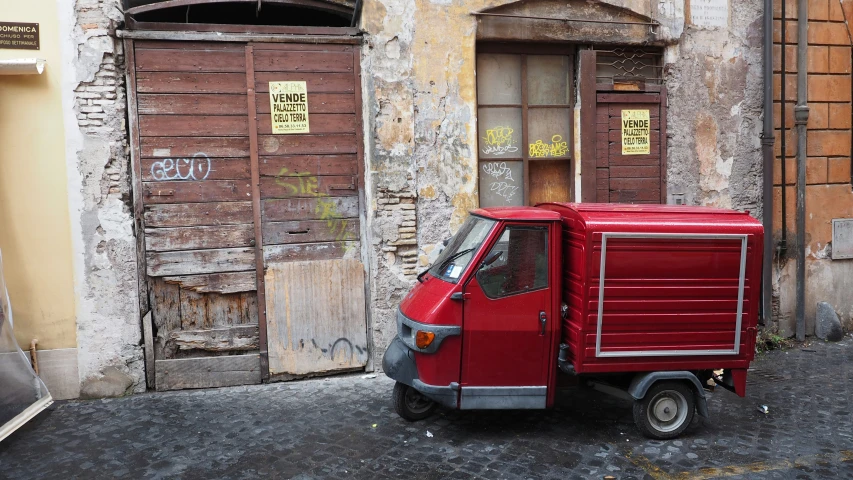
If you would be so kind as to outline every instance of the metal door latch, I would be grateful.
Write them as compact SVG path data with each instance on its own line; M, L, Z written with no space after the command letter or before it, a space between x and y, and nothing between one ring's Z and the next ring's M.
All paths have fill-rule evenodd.
M547 317L545 312L540 310L539 319L541 327L540 335L544 336L546 331L546 327Z

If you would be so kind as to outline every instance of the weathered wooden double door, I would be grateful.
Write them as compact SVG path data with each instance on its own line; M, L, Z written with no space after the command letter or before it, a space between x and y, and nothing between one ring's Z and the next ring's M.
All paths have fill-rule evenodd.
M363 189L358 51L352 44L238 43L127 40L127 55L136 223L147 281L141 288L152 321L155 382L157 390L256 383L265 375L294 375L364 366L367 358L363 268L360 260L360 217ZM306 82L309 132L274 135L269 82Z

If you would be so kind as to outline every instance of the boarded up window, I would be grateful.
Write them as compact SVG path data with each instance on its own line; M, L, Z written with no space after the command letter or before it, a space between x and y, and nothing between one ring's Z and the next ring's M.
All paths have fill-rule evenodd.
M478 116L478 142L480 207L534 204L546 201L569 201L571 193L572 123L572 86L573 56L564 53L548 55L505 52L503 47L489 46L480 49L477 60Z

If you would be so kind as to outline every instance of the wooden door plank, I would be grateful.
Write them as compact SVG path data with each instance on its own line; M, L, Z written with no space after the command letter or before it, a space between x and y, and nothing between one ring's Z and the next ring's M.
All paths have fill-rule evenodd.
M247 69L247 104L249 125L250 155L251 164L253 225L255 242L254 247L254 260L256 277L257 315L259 326L259 347L261 376L263 380L269 379L269 372L265 291L263 244L263 237L260 187L258 117L256 107L257 102L255 89L256 81L255 55L253 45L249 44L245 46L244 52Z
M227 328L233 325L239 325L242 323L244 316L242 309L244 305L240 294L229 294L225 295L217 294L207 294L208 304L208 326L217 329ZM253 350L259 348L256 342L253 348L242 348L245 350Z
M616 166L611 164L609 168L611 178L633 178L637 177L641 178L644 177L648 178L660 176L660 169L659 165L642 166L640 165Z
M660 181L659 177L649 178L614 178L611 174L610 179L610 189L615 191L618 190L659 190L660 186Z
M146 204L167 203L212 202L224 202L245 200L251 198L251 186L247 180L207 180L205 181L184 181L150 182L143 183L143 197Z
M327 134L325 135L263 135L259 136L260 155L275 155L330 154L350 154L357 153L357 135L339 134Z
M606 103L639 104L660 104L660 95L656 93L635 93L631 94L619 93L598 93L596 99L598 103Z
M146 205L144 216L146 226L153 227L170 227L243 224L252 224L252 212L251 203L247 201L241 202L220 202Z
M149 49L136 48L136 63L138 72L155 71L182 72L222 72L245 73L246 64L243 52L239 50L232 51L192 50L187 49L177 50Z
M258 313L257 294L254 292L250 293L244 293L240 295L244 306L243 311L244 315L242 319L242 324L258 324Z
M353 134L357 133L355 118L355 114L315 114L312 110L309 114L309 128L311 134L326 134L330 133L347 134ZM271 114L259 115L258 124L258 133L266 135L272 134ZM309 103L309 112L311 107Z
M209 352L220 352L253 351L258 349L258 325L235 325L230 327L201 330L183 330L170 333L170 339L179 351L203 350Z
M181 328L180 297L180 288L176 285L168 284L161 279L155 278L149 278L149 286L150 303L152 310L152 318L153 324L156 328L155 347L155 359L164 359L173 358L175 351L167 345L168 334Z
M357 155L300 155L298 156L266 156L260 159L260 176L294 176L317 175L358 175Z
M337 241L349 241L358 239L360 230L358 218L331 218L324 220L304 220L284 222L265 222L263 226L264 230L264 245Z
M580 116L580 129L581 157L581 190L580 195L583 202L607 201L597 198L596 179L596 153L597 145L594 125L602 110L596 104L596 52L592 50L581 50L579 54L579 91L581 111Z
M254 232L252 224L242 225L203 226L195 227L183 227L149 228L145 229L146 249L153 252L164 251L191 250L242 247L254 246Z
M139 115L141 136L146 137L207 137L214 136L239 137L248 135L248 122L245 116L211 115ZM317 128L325 128L325 123L330 123L329 128L337 128L342 129L346 127L345 123L340 121L334 122L329 122L322 118L317 121L322 123ZM314 116L310 119L313 123Z
M529 165L530 205L546 202L570 202L572 177L570 160L550 160L548 161L531 161Z
M247 137L145 137L140 139L141 147L141 156L145 158L187 158L202 154L211 158L218 157L249 157L249 141Z
M330 114L355 113L355 95L348 93L313 93L311 88L316 86L308 82L309 93L307 97L308 107L312 120L314 114ZM271 110L269 95L258 95L256 101L257 114L269 115Z
M353 73L353 55L347 52L318 52L259 50L254 53L254 71L259 72L330 72L340 72Z
M181 50L233 51L243 52L243 45L239 43L211 42L192 41L192 42L168 40L136 40L137 44L139 48L152 49Z
M264 246L264 257L267 264L284 262L301 261L321 260L345 258L358 258L360 255L360 242L354 241L349 241L345 242L310 243L298 244L290 244L272 245Z
M197 157L166 159L149 158L141 160L142 180L145 182L175 180L231 180L250 179L249 158L208 158L204 156Z
M147 93L166 93L183 94L188 93L211 94L245 94L246 77L244 72L238 73L212 73L190 72L137 72L137 91L142 94Z
M256 72L256 92L265 94L269 92L269 82L274 81L306 81L307 87L309 94L316 93L355 93L356 89L356 85L352 73L307 73L297 72L293 73L283 72ZM263 95L260 97L265 98L269 101L269 95Z
M145 94L138 96L140 115L239 115L245 117L247 105L245 95L223 94L212 95L206 94Z
M196 275L174 276L163 277L163 280L167 283L179 285L181 288L191 290L200 293L213 293L226 294L255 291L256 289L255 271L242 272L216 273Z
M261 199L276 198L311 197L342 196L357 195L356 179L352 176L302 176L296 177L285 176L281 177L261 177Z
M270 265L266 277L270 374L302 375L363 367L367 363L368 352L367 348L363 265L357 259L283 263Z
M184 289L180 289L181 309L181 330L192 330L197 329L210 328L208 320L207 295Z
M228 249L200 250L173 252L153 252L147 254L148 266L148 275L156 277L161 276L177 276L198 274L246 271L254 268L254 248L232 248Z
M357 218L359 214L359 202L357 196L342 197L297 198L281 199L267 199L262 201L263 217L263 222L277 222L297 220L325 220L341 218Z
M172 360L157 360L155 364L157 390L161 391L194 388L212 388L238 385L257 384L261 383L259 354L250 354L248 355L235 355L215 357L178 359Z
M142 317L143 344L144 346L144 355L146 379L146 385L148 389L155 389L155 381L154 372L155 364L154 341L152 317L152 312L150 311Z

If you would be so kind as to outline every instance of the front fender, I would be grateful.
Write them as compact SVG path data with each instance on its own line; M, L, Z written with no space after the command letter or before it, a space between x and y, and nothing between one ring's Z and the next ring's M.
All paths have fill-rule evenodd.
M387 349L383 357L382 366L384 372L387 376L396 381L409 386L413 386L414 380L418 378L417 368L413 353L399 337L395 337Z

